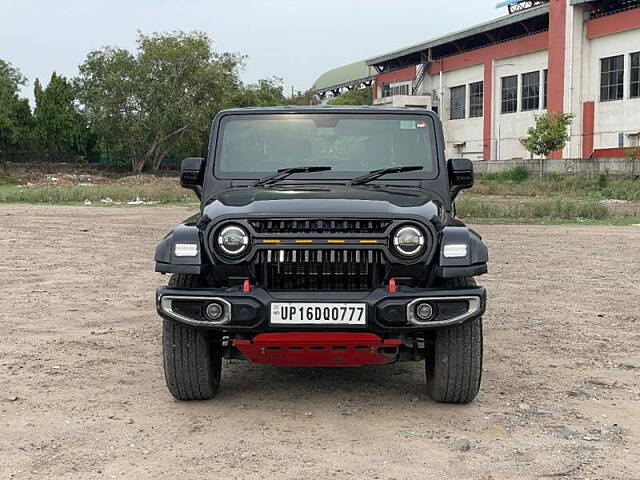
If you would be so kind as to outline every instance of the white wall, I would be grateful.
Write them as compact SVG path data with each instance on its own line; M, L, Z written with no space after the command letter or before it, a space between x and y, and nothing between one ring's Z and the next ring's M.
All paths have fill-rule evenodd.
M640 52L640 29L617 33L589 40L585 40L586 60L583 64L582 74L583 78L582 83L583 87L582 98L583 102L590 101L595 101L594 149L619 147L618 138L620 133L624 134L624 146L631 146L631 141L627 135L640 132L640 98L630 99L630 62L629 53ZM600 59L621 54L625 55L625 77L624 100L600 102Z
M469 84L484 80L484 65L477 65L443 73L443 108L439 115L443 118L447 158L464 157L474 160L481 160L483 151L483 117L469 118ZM465 119L450 119L451 112L450 107L450 88L466 85ZM432 81L439 89L439 75L432 76ZM455 148L455 144L465 144L460 150Z
M492 159L503 160L515 158L529 158L529 154L520 142L527 135L527 130L535 124L534 115L543 112L543 99L544 77L543 71L547 68L548 54L546 50L495 61L493 67L493 87L492 148ZM522 74L535 71L540 71L540 96L539 109L535 111L522 111ZM502 77L518 75L518 112L502 114L502 97L501 93Z

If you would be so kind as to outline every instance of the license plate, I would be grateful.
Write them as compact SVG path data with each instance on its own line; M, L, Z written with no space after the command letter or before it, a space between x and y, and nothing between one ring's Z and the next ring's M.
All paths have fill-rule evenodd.
M366 304L358 303L291 303L277 302L271 304L271 324L280 325L302 324L305 325L366 325Z

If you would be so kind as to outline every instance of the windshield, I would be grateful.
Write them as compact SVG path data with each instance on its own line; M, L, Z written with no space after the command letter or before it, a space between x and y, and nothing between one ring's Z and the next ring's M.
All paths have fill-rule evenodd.
M423 166L422 171L392 176L395 178L436 178L438 171L433 121L428 115L386 114L316 113L309 114L283 113L282 114L228 115L221 120L216 154L215 171L218 178L258 178L285 168L312 166L331 167L331 171L302 174L305 178L335 178L350 179L372 170L394 167L413 166Z

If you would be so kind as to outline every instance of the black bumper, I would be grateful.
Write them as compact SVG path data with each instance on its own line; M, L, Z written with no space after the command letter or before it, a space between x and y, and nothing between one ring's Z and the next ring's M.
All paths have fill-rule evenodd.
M156 291L157 312L163 317L198 327L211 329L227 333L254 333L286 331L325 331L329 330L352 331L364 331L380 333L422 331L462 323L470 319L479 317L484 313L486 304L486 290L482 287L450 290L444 289L419 290L415 289L403 289L393 293L381 288L365 292L301 291L269 291L259 288L246 292L236 289L181 289L162 287ZM332 303L366 303L367 317L366 325L270 325L270 306L271 302ZM430 321L413 324L408 320L408 307L413 308L419 298L433 305L434 315ZM228 310L223 323L214 323L208 320L204 314L205 306L212 301L219 301Z

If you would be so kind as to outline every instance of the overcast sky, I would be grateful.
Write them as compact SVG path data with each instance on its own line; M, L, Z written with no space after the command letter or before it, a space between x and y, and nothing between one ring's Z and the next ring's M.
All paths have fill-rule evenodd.
M109 44L134 50L138 30L147 33L176 30L201 30L210 34L216 50L236 52L249 56L242 78L247 83L274 75L283 78L286 91L308 89L318 76L329 69L419 42L504 15L507 11L495 9L496 0L222 0L0 0L0 58L18 67L31 83L22 93L31 98L33 81L37 78L47 84L52 71L71 77L77 74L77 67L90 51Z

